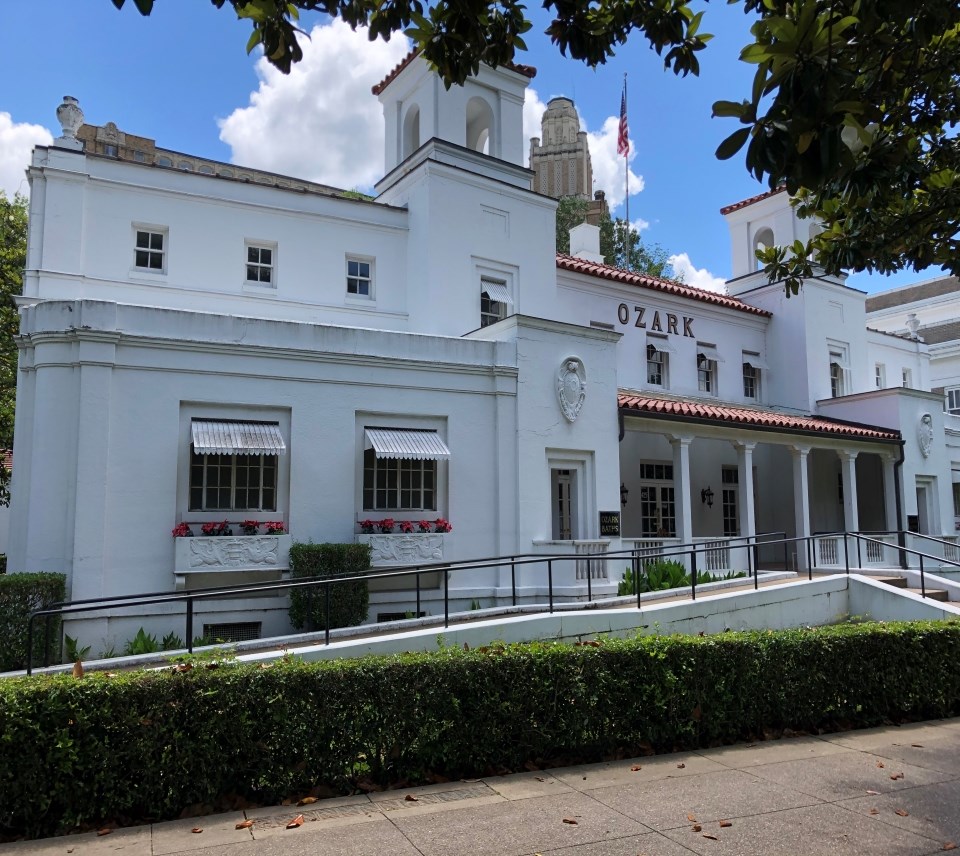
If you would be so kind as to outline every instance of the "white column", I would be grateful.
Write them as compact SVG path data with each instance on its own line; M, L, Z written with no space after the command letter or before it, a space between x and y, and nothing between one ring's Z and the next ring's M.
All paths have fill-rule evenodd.
M752 456L756 443L734 443L738 458L738 503L740 511L740 536L745 537L751 537L756 535L756 528L753 483L753 473Z
M690 466L689 451L692 438L686 437L675 437L670 440L673 451L673 466L675 497L675 503L677 511L677 535L682 544L691 542L693 538L692 525L692 512L691 499L692 489L690 479Z
M859 524L857 494L856 463L858 451L839 450L838 455L841 462L842 480L844 496L844 521L846 531L854 532L859 531Z
M793 461L793 477L796 537L801 538L808 538L810 534L809 492L808 456L810 449L807 447L793 446L791 450ZM798 569L807 570L807 541L797 541L796 546Z

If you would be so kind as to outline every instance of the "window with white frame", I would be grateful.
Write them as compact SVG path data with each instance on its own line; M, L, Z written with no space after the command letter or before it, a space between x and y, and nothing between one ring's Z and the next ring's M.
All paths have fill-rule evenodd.
M838 344L830 344L829 349L829 373L831 397L840 397L848 394L848 360L846 347Z
M697 353L697 360L698 386L699 391L712 395L716 394L716 362L703 353Z
M742 366L743 374L743 393L745 398L752 399L757 399L759 395L760 370L749 362L744 362Z
M724 537L735 537L739 535L738 485L739 479L738 467L724 466L721 473L722 489L722 501L723 531Z
M507 317L509 307L512 303L508 280L487 275L481 275L480 282L481 287L480 304L480 326L485 327L495 323Z
M886 385L885 372L885 365L882 363L875 363L875 387L878 389L884 389Z
M245 246L246 253L245 264L245 283L271 287L275 285L276 246L268 244L247 242Z
M908 368L902 368L902 386L905 388L912 388L912 370Z
M347 294L351 296L373 298L373 265L372 260L359 257L352 257L348 256L346 260L346 274Z
M949 389L945 390L946 398L946 411L955 415L960 415L960 387Z
M277 511L278 479L278 457L286 448L277 422L193 419L191 423L188 512L234 512Z
M669 355L666 351L657 347L656 344L648 340L646 351L647 361L647 384L664 388L668 387L668 377Z
M439 462L449 458L449 451L436 430L364 426L364 438L362 492L363 511L434 512L438 510L438 476Z
M135 228L135 237L134 267L139 270L148 271L154 273L164 273L166 269L166 258L167 230L156 228Z

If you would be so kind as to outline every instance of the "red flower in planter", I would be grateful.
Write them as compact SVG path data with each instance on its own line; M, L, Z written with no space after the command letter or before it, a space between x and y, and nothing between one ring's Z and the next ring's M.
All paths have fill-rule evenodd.
M402 521L399 525L400 527L400 531L405 534L409 534L414 532L414 524L409 521Z
M275 535L284 534L286 531L285 525L283 521L269 521L264 523L267 534Z
M419 532L423 533L427 533L431 532L431 522L426 520L422 520L418 522Z
M373 534L375 530L377 524L372 519L366 519L359 522L362 534Z
M434 523L436 532L441 533L448 533L452 531L452 524L444 518L438 518Z
M229 536L233 534L228 521L225 520L221 522L209 522L202 525L201 530L204 536Z
M180 522L172 531L172 536L176 538L179 537L192 537L193 533L189 525L185 522Z
M250 519L251 520L245 520L240 523L240 527L244 535L254 535L258 534L260 524L259 521Z
M380 521L377 525L381 533L388 534L393 532L395 526L395 522L393 518L387 518Z

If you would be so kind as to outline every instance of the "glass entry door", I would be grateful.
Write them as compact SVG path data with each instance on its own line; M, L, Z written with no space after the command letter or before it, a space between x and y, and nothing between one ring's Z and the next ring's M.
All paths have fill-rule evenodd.
M668 537L676 537L676 528L675 493L673 485L655 484L641 484L640 493L641 523L641 536L645 538Z
M576 479L576 471L569 469L551 469L551 480L553 531L552 540L571 540L577 538Z

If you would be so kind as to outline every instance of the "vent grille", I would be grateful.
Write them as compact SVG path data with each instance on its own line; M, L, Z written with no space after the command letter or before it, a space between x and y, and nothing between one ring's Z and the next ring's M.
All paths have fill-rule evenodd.
M261 638L261 622L235 622L233 623L205 624L203 634L205 638L210 639L216 642L220 641L233 643L254 640Z

